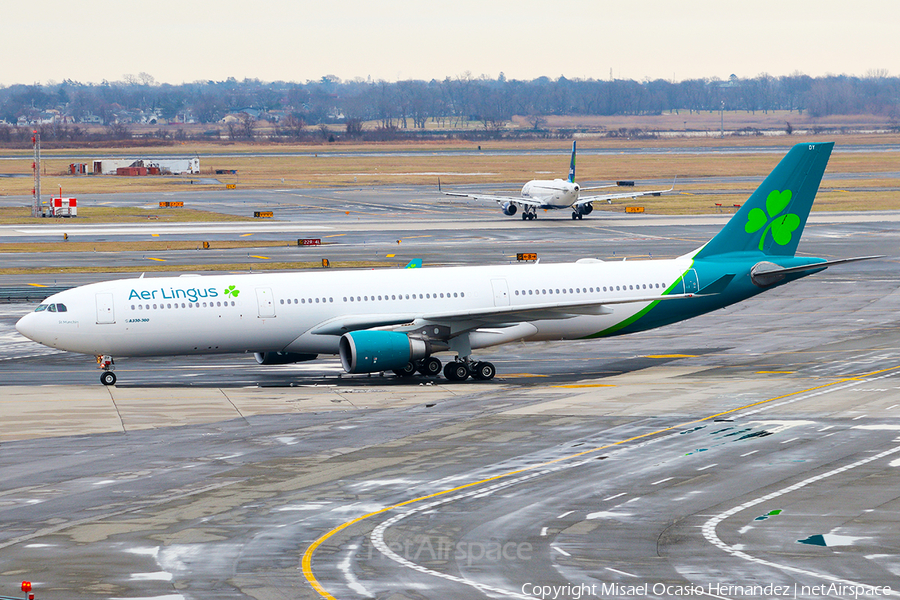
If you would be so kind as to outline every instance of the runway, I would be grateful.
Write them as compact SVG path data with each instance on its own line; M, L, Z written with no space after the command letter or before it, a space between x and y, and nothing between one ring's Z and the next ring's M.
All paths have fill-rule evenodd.
M485 384L421 380L411 385L390 377L342 376L336 360L263 368L248 356L120 361L116 388L100 387L92 358L50 351L17 337L11 326L34 305L0 305L0 584L5 589L31 578L40 598L673 598L772 598L785 591L796 598L897 596L900 591L898 469L900 465L900 304L896 255L880 260L836 267L715 313L642 334L602 340L502 346L479 352L498 366L498 378ZM477 213L424 230L415 217L386 226L384 217L361 217L357 229L326 247L331 256L359 255L363 236L372 239L372 253L384 257L391 242L431 264L497 262L534 247L549 262L589 256L613 260L676 256L702 244L728 215L660 220L537 221L546 228L488 223ZM801 253L833 258L878 254L900 246L896 215L814 215L800 245ZM90 276L65 275L73 285Z

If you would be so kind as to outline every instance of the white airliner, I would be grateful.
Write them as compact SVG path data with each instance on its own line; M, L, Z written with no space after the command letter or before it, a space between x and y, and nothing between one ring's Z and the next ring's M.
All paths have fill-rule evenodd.
M261 364L279 364L311 360L319 354L338 355L347 373L395 372L399 376L439 374L443 365L433 354L449 350L457 356L442 369L448 380L492 379L496 371L491 363L472 359L472 351L509 342L597 338L651 329L712 311L836 264L863 258L835 261L794 255L834 143L796 145L717 236L700 248L676 259L608 262L585 258L574 263L253 274L136 278L91 284L52 295L17 323L17 329L28 338L54 348L98 356L102 384L114 385L113 357L162 356L219 353L254 353Z
M618 185L634 185L632 181L586 188L581 187L575 180L576 142L573 141L571 160L568 179L540 180L531 180L524 185L519 197L461 193L442 191L439 180L438 185L440 191L445 195L495 201L499 203L504 214L511 216L515 214L521 209L523 221L537 219L537 209L572 209L572 220L579 220L593 211L593 203L628 198L634 199L638 197L650 195L658 196L674 190L674 183L670 189L647 191L636 191L579 197L581 191L609 188Z

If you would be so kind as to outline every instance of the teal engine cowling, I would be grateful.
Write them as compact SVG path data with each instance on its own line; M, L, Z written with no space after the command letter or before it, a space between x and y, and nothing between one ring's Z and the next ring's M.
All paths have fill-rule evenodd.
M318 354L304 354L289 352L258 352L254 354L258 363L264 365L274 365L287 364L315 360Z
M344 334L339 341L339 353L344 370L349 373L368 373L401 369L410 362L428 356L432 351L431 345L427 340L411 338L406 333L386 331L356 331Z

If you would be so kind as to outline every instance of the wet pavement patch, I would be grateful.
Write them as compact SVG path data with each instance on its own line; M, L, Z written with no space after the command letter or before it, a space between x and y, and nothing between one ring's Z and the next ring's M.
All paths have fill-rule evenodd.
M827 546L823 535L819 534L816 534L804 539L798 540L797 539L798 543L821 546Z
M769 512L764 515L759 516L754 519L756 521L762 521L767 519L772 516L776 516L780 514L781 514L782 510L781 509L777 509Z

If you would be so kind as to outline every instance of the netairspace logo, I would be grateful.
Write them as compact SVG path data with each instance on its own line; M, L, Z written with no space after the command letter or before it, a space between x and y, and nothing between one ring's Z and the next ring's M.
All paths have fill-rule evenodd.
M660 583L646 583L634 585L625 585L616 583L547 585L526 583L521 588L521 594L545 600L579 600L583 598L604 598L612 596L640 598L657 597L739 597L764 599L779 598L806 598L810 597L847 599L876 598L894 595L891 586L854 585L837 583L813 585L812 586L796 584L789 585L767 584L740 585L717 583L710 583L705 586L690 584L676 585Z

